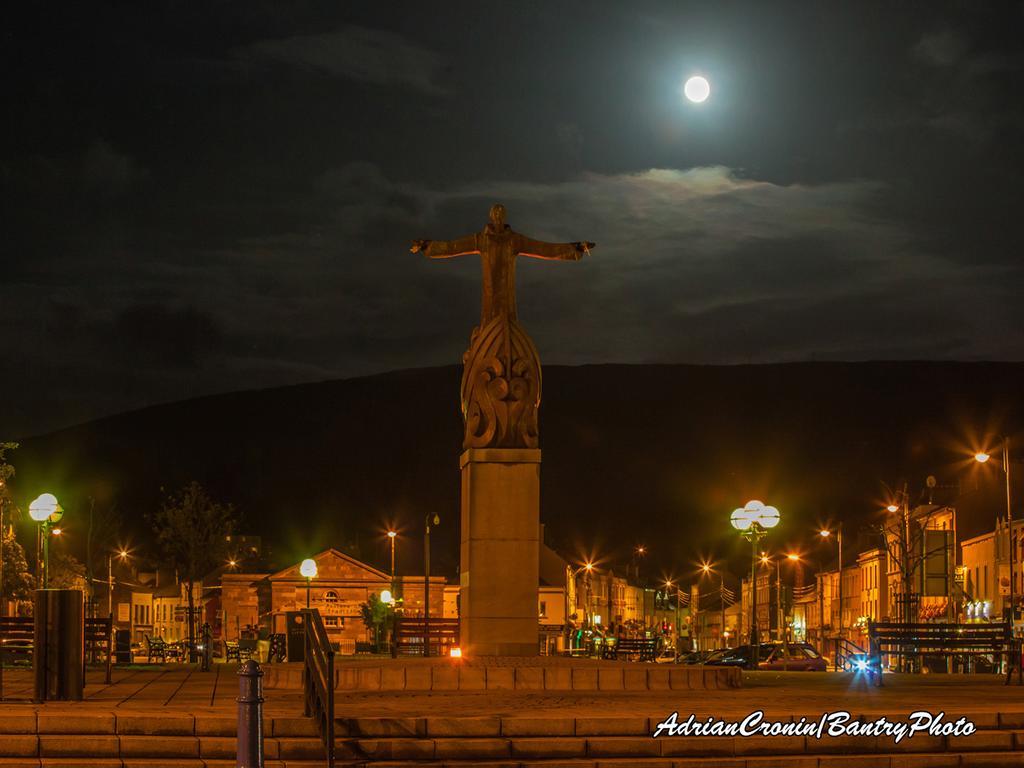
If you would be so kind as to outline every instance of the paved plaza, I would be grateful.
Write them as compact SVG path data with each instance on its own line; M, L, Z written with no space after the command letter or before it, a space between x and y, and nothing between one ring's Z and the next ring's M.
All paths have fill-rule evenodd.
M904 714L921 709L959 715L1005 713L1008 717L1020 713L1020 727L1024 727L1024 698L1018 685L1005 686L1000 676L886 675L884 688L871 687L862 676L848 673L754 673L743 674L743 688L699 691L397 691L337 691L336 712L338 719L350 717L498 716L563 717L659 717L674 711L723 717L745 714L758 709L776 717L811 715L843 709L855 714ZM54 702L35 706L31 701L31 672L27 670L4 670L4 700L0 707L0 715L34 709L46 711L72 706L81 711L137 712L142 711L234 715L239 686L235 666L220 664L207 673L181 665L166 665L114 670L111 685L104 684L102 671L89 670L84 702L77 704ZM265 712L268 717L302 716L302 691L296 688L265 688Z

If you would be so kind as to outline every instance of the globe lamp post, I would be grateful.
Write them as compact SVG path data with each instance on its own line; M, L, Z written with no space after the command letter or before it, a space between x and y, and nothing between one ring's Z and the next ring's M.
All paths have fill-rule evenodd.
M306 607L308 611L311 606L310 590L311 580L317 576L318 571L316 561L311 558L306 558L300 565L300 573L306 580Z
M755 669L759 661L758 618L757 609L757 583L758 543L767 535L768 531L779 523L780 517L779 511L775 507L766 505L758 500L750 500L744 507L735 509L731 516L731 523L752 546L751 585L751 601L752 611L751 618L750 639L753 665Z
M42 563L40 584L42 588L46 589L48 585L49 567L49 553L48 538L52 526L60 521L63 515L63 510L54 495L49 493L43 493L29 504L29 516L39 524L38 533L38 540L42 546L37 545L37 563L41 562L38 554L41 547L42 553L41 563Z

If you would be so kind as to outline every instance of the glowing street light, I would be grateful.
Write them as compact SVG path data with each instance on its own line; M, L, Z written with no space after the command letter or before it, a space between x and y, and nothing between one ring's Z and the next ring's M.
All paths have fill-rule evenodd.
M894 503L890 503L890 504L886 506L886 510L891 513L895 513L899 511L900 508L898 504Z
M308 558L303 560L300 566L300 575L306 578L307 610L311 608L310 588L311 584L311 580L317 576L318 570L315 559Z
M52 526L60 521L63 515L63 510L54 495L50 493L43 493L29 504L29 516L40 525L37 530L37 564L41 564L41 588L46 589L48 585L49 567L49 535L52 530ZM41 549L42 557L38 557Z
M842 638L844 629L843 604L843 548L842 523L838 523L836 536L838 552L838 590L839 610L838 635ZM828 529L823 529L819 532L823 539L828 539L832 532ZM822 612L820 620L822 635L822 641L824 641L824 616ZM898 507L893 504L886 508L891 512L898 511ZM818 595L822 598L820 601L820 610L823 611L823 595Z
M757 566L758 562L757 547L759 541L767 535L768 530L777 526L780 520L780 513L775 507L766 505L758 500L750 500L744 507L735 509L731 516L731 523L734 528L740 531L742 536L751 542L752 548L751 581L751 602L752 610L750 636L750 643L752 647L752 663L756 669L759 659L757 600Z
M1009 549L1009 621L1012 628L1016 619L1015 572L1015 549L1013 529L1013 520L1011 496L1010 441L1008 437L1003 437L1002 444L1002 467L1005 477L1006 509L1007 533L1010 544ZM974 456L975 461L982 464L987 463L991 457L990 453L983 451L978 451Z
M112 618L112 600L114 585L112 566L114 554L108 555L108 616ZM128 551L122 547L118 552L116 556L122 561L122 563L126 562L129 555Z

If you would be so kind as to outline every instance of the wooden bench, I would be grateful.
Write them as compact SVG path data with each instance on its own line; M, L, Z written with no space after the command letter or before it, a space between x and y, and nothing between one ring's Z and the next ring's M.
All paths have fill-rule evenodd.
M973 656L982 655L1005 656L1007 661L1007 685L1011 680L1012 670L1016 668L1020 679L1020 643L1013 638L1010 623L977 624L868 622L869 647L867 665L876 686L882 686L882 656L911 657L936 656Z
M0 663L7 661L31 665L34 640L34 625L32 617L0 617Z
M168 649L166 641L159 637L155 638L147 635L144 638L146 648L147 662L152 664L155 657L162 662L166 662Z
M397 655L423 656L425 627L423 618L403 618L396 619L394 628L395 650ZM457 646L459 641L459 619L429 618L430 656L447 656L451 648Z
M34 650L34 619L30 617L0 617L0 663L6 660L31 664ZM83 632L84 644L83 665L87 663L90 657L104 656L106 668L106 682L110 683L111 667L113 660L113 644L112 621L108 618L85 618Z
M657 652L657 640L644 638L620 638L613 644L607 644L602 649L602 659L622 660L653 661Z

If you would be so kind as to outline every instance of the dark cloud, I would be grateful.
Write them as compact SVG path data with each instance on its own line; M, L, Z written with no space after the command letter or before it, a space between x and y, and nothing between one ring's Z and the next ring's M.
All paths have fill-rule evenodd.
M0 267L0 322L6 343L0 371L0 435L44 429L105 412L209 393L458 361L478 311L479 266L473 257L433 264L407 252L413 237L452 237L481 229L491 202L504 201L515 229L555 242L591 238L600 246L580 265L526 261L519 267L520 311L546 362L724 362L885 357L1018 358L1024 354L1024 312L1012 287L1021 281L1020 186L1024 108L1020 102L1022 14L992 4L967 7L689 3L520 5L515 13L461 1L438 7L308 3L294 10L260 2L241 6L152 5L144 12L114 4L69 11L59 29L30 6L11 18L7 70L16 72L0 165L6 219ZM697 69L712 79L713 99L696 109L678 96L682 77Z
M433 94L445 93L440 83L443 61L437 53L414 44L390 31L349 26L333 32L298 36L255 42L235 52L240 60L269 60L309 69L322 74L380 86L402 85Z

